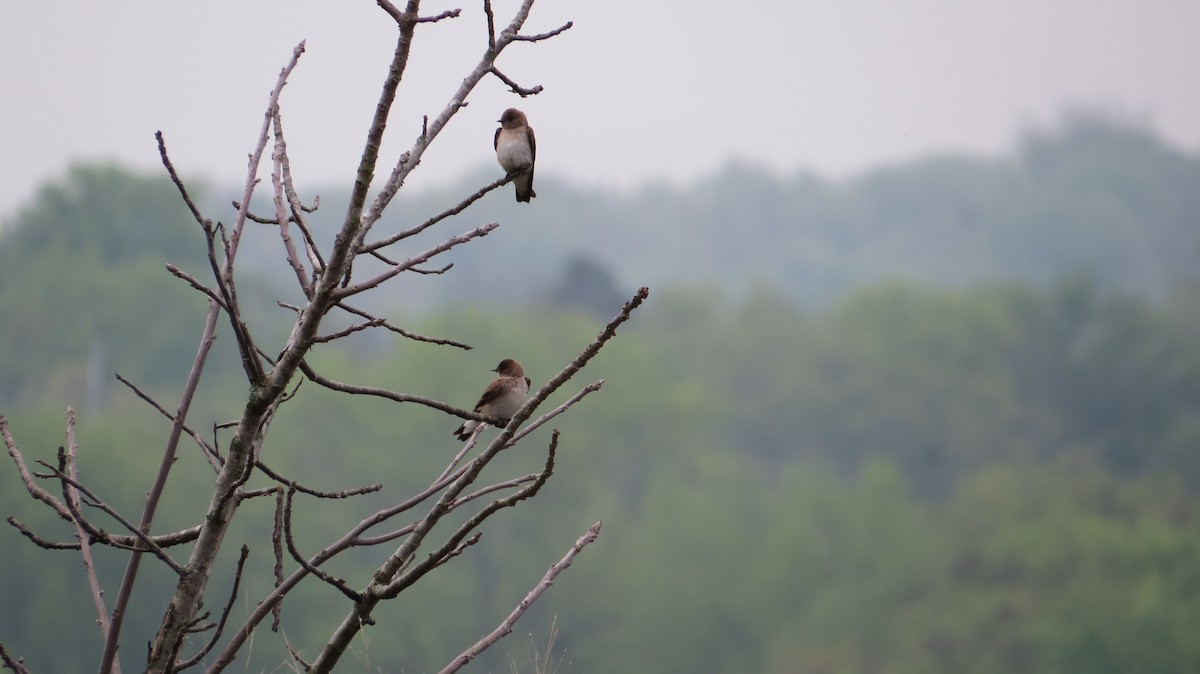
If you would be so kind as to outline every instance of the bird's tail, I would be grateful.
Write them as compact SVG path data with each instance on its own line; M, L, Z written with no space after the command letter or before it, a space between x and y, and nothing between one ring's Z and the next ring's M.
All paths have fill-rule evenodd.
M459 440L464 441L468 440L477 427L478 422L471 420L467 420L457 429L453 433Z

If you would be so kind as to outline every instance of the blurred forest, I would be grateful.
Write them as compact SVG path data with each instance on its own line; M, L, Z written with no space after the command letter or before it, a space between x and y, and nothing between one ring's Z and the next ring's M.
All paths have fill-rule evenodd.
M479 553L452 561L401 602L380 611L345 671L431 672L492 627L591 522L603 518L604 533L474 671L531 671L530 652L544 647L554 620L562 672L1101 673L1200 671L1200 229L1200 157L1170 148L1149 131L1083 115L1023 138L1011 158L942 157L878 170L836 183L802 173L785 180L750 166L733 166L698 184L623 195L590 191L540 176L538 204L518 210L507 193L490 195L430 238L495 219L502 229L456 253L452 271L411 281L377 308L408 329L472 343L466 353L364 333L350 347L317 349L320 370L342 381L381 385L467 405L501 357L519 358L536 384L559 369L640 284L652 286L651 302L587 370L607 384L564 421L557 473L519 518L498 516L485 529ZM205 301L162 269L166 261L203 275L203 239L166 177L138 175L116 166L80 165L40 190L0 231L0 406L28 459L54 457L68 404L79 410L80 465L85 479L111 504L138 512L169 425L114 380L114 370L171 402L196 351ZM339 489L382 480L385 493L305 510L296 543L310 553L362 517L437 474L454 447L455 420L427 408L343 397L307 385L281 409L264 452L274 468L318 488ZM41 551L6 526L0 530L0 640L38 672L92 671L101 642L77 553ZM242 292L264 332L285 331L291 315L274 305L286 268L268 226L244 242L240 266L259 275ZM339 592L317 583L288 595L282 629L297 650L317 648L342 615ZM243 386L229 335L221 335L191 419L222 421L236 416ZM182 455L158 527L184 526L203 513L212 474L197 450ZM73 533L30 500L10 464L0 472L0 510L61 541ZM148 610L128 618L126 658L153 634L172 579L148 572L135 591ZM271 585L271 553L253 549L235 620ZM246 671L286 671L286 651L265 635L249 652ZM395 210L419 222L475 183L406 200ZM273 507L263 503L224 548L229 570L248 531L272 525ZM384 552L366 549L331 572L360 578ZM326 187L317 216L339 220L346 186ZM99 569L113 588L125 560L102 548ZM540 465L538 455L502 457L515 471ZM209 203L229 203L220 189L208 188ZM413 223L383 220L389 232Z

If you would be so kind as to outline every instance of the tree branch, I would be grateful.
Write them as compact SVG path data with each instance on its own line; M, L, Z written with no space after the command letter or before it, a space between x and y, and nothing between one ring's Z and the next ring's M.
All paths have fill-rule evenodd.
M61 470L43 461L38 462L48 468L56 478L76 489L90 500L90 505L99 509L107 514L133 533L141 543L145 546L178 574L182 575L184 571L163 549L159 547L147 533L141 530L88 489L77 481L72 479ZM60 462L65 462L65 458L60 457ZM82 521L81 517L76 519L77 523Z
M377 164L382 138L393 101L407 63L419 9L419 0L409 0L404 13L398 13L388 0L378 0L378 4L396 19L399 26L399 35L391 64L384 82L373 120L368 131L342 231L350 236L341 242L348 247L345 251L358 251L374 219L364 219L363 210ZM342 272L340 279L343 285L349 284L351 269L348 265ZM408 156L402 156L402 164L408 164Z
M96 624L100 626L101 637L107 639L111 625L108 619L108 607L104 606L104 592L100 587L100 579L96 578L96 565L91 556L91 547L88 541L88 534L77 518L76 523L76 537L79 542L79 554L83 559L84 574L88 580L88 588L91 592L91 599L96 607ZM74 480L79 480L79 469L76 460L79 450L74 433L74 410L67 407L67 441L66 462L67 474ZM64 487L66 501L72 512L79 511L79 492L72 487ZM114 668L115 674L120 674L120 668Z
M534 473L490 485L465 496L456 499L451 505L452 510L488 494L505 489L512 488L536 480L540 473ZM413 523L394 531L381 535L369 537L359 536L353 540L353 546L358 547L366 547L380 544L394 540L408 534L417 526Z
M596 522L574 544L564 557L549 568L542 578L495 630L486 635L448 664L439 674L451 674L470 662L486 649L511 632L516 622L525 612L553 583L559 574L573 563L574 559L583 549L598 537L602 522Z
M497 68L494 65L489 71L503 82L510 87L510 91L517 94L522 98L540 93L544 88L540 85L536 85L531 88L524 88L505 75ZM515 172L508 177L512 178L520 174Z
M359 252L372 253L382 248L393 244L401 240L418 234L444 219L459 213L491 191L507 184L515 177L506 175L481 188L454 206L432 217L421 224L367 245L361 247Z
M415 256L364 282L344 287L337 292L338 301L378 286L384 282L417 265L427 261L431 258L464 243L476 238L485 236L500 225L496 223L490 223L478 227L473 230L446 240L442 243Z
M334 577L322 571L315 565L308 562L299 552L295 545L292 529L292 503L295 490L288 490L283 518L283 527L287 548L293 559L309 572L338 590L353 602L358 602L362 598L358 593L349 588L345 580ZM282 584L282 578L278 582ZM280 606L276 603L276 607Z
M181 428L182 432L187 433L197 444L215 472L219 472L221 459L217 450L192 429L185 424ZM174 421L174 416L170 413L155 400L126 378L119 373L115 373L115 377L136 395L169 420Z
M180 671L191 667L195 665L214 648L219 639L236 600L246 562L249 555L249 548L243 544L237 563L233 582L227 602L222 611L214 632L207 645L187 660L175 664L176 671Z
M447 10L437 15L428 17L421 17L417 19L417 22L422 23L434 23L449 18L458 18L461 13L461 9L454 9L452 10Z
M376 583L368 588L368 593L377 594L380 599L391 599L416 582L427 573L440 564L445 555L458 546L462 540L489 517L501 509L514 506L521 501L535 496L553 473L559 436L556 430L552 436L544 469L538 474L534 481L509 496L493 501L461 525L447 540L441 547L431 553L420 563L407 567L399 567L397 571L403 570L402 574L386 580L377 572L375 576ZM461 484L465 487L469 482L461 478L456 485ZM445 512L450 512L457 498L449 504Z
M306 362L313 346L373 327L384 327L408 339L469 349L468 344L417 335L345 303L348 298L377 287L406 271L438 275L453 266L424 265L439 254L492 232L499 224L484 224L403 261L391 262L379 249L420 233L471 206L488 192L513 180L507 174L423 223L368 246L365 238L429 147L482 79L492 72L523 96L542 90L520 88L494 67L497 56L512 42L545 40L570 28L571 23L541 35L520 35L534 0L523 0L507 27L497 36L490 0L483 2L488 24L488 48L437 116L425 115L413 147L402 153L370 205L366 208L387 123L410 52L416 25L459 17L460 9L421 17L419 0L408 0L402 11L389 0L376 0L400 27L395 50L367 133L345 216L325 259L315 243L294 185L281 119L280 96L306 45L297 45L271 91L257 145L250 155L245 185L230 228L204 218L174 169L161 133L156 134L162 162L194 219L203 229L213 281L205 283L171 264L167 270L207 296L210 301L197 352L174 414L118 374L118 379L172 422L171 430L138 524L131 524L79 480L73 411L68 410L67 449L61 449L50 475L29 473L1 415L0 431L29 493L75 526L76 546L41 540L12 517L8 521L36 544L80 550L104 637L100 674L117 671L121 628L144 551L155 553L180 576L157 633L149 645L146 671L163 674L198 664L217 646L238 594L249 549L243 545L226 605L215 624L202 608L219 551L240 503L255 496L276 495L276 583L216 657L211 672L227 667L267 612L275 612L277 625L283 597L309 574L335 587L353 602L353 627L338 627L310 668L293 652L297 662L317 673L334 667L350 637L368 623L377 601L389 599L480 540L479 527L494 513L535 495L553 473L559 436L554 430L542 471L495 482L479 480L482 470L500 453L601 387L602 380L584 388L561 405L527 424L535 409L585 365L645 297L644 288L585 350L532 396L510 420L494 419L423 397L337 382L316 374ZM296 394L288 391L298 374L342 393L375 395L399 402L414 402L464 418L504 427L477 457L462 462L477 449L478 434L462 445L443 472L425 489L366 518L316 554L302 557L294 539L292 512L296 491L322 498L343 498L380 489L380 484L328 493L306 488L273 472L261 460L260 451L280 405ZM233 268L247 220L277 225L285 256L305 296L283 349L267 351L256 345L239 303ZM221 311L227 314L250 389L231 437L219 444L215 424L211 444L185 423L213 342ZM217 474L208 506L198 527L172 534L151 536L155 515L183 432L192 436ZM405 538L360 593L320 565L352 547L383 543ZM132 549L109 623L92 556L95 543ZM274 221L250 215L250 203L273 128L272 175ZM556 565L499 628L466 653L464 663L502 636L590 539ZM468 504L478 509L438 545L429 535L444 516ZM114 536L94 527L83 515L83 504L102 509L134 535ZM387 269L361 282L351 283L354 262L364 252L388 263ZM347 327L321 333L322 323L335 306L362 318ZM186 564L178 564L162 549L166 542L193 541ZM186 638L212 629L211 639L185 660L180 657ZM415 522L395 530L398 515L421 505L429 510ZM63 492L61 501L37 485L33 478L58 478ZM249 481L256 467L283 486L252 488ZM300 567L284 578L282 554L283 543ZM293 222L303 235L304 258L289 229ZM372 537L365 533L387 521L394 531ZM25 670L0 647L4 665ZM434 551L418 561L417 550L428 542ZM491 503L476 500L499 493ZM225 256L218 256L217 236Z
M289 233L289 220L285 208L284 168L287 164L286 143L283 136L281 114L277 104L272 111L272 119L274 127L275 145L272 155L273 163L272 178L273 188L273 198L280 235L285 248L287 261L295 274L300 288L306 297L311 298L312 288Z
M536 42L551 38L560 34L573 27L573 21L568 21L563 25L553 30L544 33L533 35L513 35L511 40L516 41Z
M319 374L306 363L301 365L301 370L308 379L328 389L354 395L367 395L384 398L400 403L415 403L455 415L461 418L479 421L497 426L499 420L494 418L453 406L437 400L418 395L401 393L387 389L342 383Z
M379 325L402 336L412 340L434 344L451 346L465 350L471 350L472 346L449 339L430 337L414 333L398 327L383 319L378 318L364 311L351 306L343 302L338 302L336 306L345 311L371 321L380 321ZM418 271L414 267L413 271Z
M51 494L36 484L24 461L23 457L10 433L7 419L0 414L0 431L9 454L16 466L23 483L31 496L49 506L63 520L74 523L74 518L68 507ZM10 524L14 521L10 516Z
M239 433L231 443L229 454L218 475L214 497L187 565L188 573L182 575L158 633L151 646L147 667L148 672L165 673L173 666L191 620L196 612L236 501L231 502L228 497L244 470L252 445L251 436L259 430L272 401L257 399L252 393L239 428ZM232 235L227 244L223 275L230 294L227 300L230 318L242 357L243 364L252 384L257 385L264 377L249 334L237 313L236 297L232 281L234 260L255 183L257 170L266 145L271 116L289 76L305 49L302 41L293 51L292 57L282 71L270 96L258 144L249 161L246 185ZM214 337L218 305L212 303L202 339L202 346L189 377L158 476L148 499L141 529L148 532L154 509L171 466L184 421L210 346ZM130 561L118 600L122 612L130 592L140 556L135 552ZM117 645L114 637L106 642L101 674L109 673ZM277 383L278 389L269 389L275 396L283 393L282 385ZM118 608L114 610L114 636L116 631ZM253 390L263 392L265 385Z
M28 670L23 663L23 659L19 658L14 658L7 650L1 642L0 645L0 662L16 674L29 674Z
M149 533L159 500L174 462L179 440L192 399L197 388L210 349L215 339L216 324L220 311L219 303L210 302L197 354L185 385L156 477L147 495L139 528L144 535ZM112 628L105 643L100 670L101 674L108 674L120 666L115 661L123 618L130 598L144 549L140 544L135 546L126 567L112 613Z
M649 296L648 288L642 287L634 296L579 355L535 394L526 401L501 432L475 460L466 466L461 474L443 493L440 499L421 520L392 556L376 571L373 581L363 593L363 599L355 604L326 644L314 665L314 671L329 672L362 626L370 621L372 611L379 601L392 597L410 582L428 570L429 560L436 560L436 554L428 557L425 562L409 567L417 549L432 529L450 509L454 501L465 488L474 481L494 456L508 446L517 429L532 413L536 407L594 357L608 340L615 336L617 328L630 318L631 313ZM407 569L403 576L395 577L403 569ZM454 546L460 541L451 539Z

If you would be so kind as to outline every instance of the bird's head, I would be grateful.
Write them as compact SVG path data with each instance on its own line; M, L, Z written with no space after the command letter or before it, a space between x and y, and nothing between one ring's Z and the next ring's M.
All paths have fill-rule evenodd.
M512 377L519 377L524 375L523 367L518 362L513 359L503 359L493 371L501 376Z
M523 112L514 108L509 108L503 112L501 117L498 121L503 128L510 129L528 125L527 118Z

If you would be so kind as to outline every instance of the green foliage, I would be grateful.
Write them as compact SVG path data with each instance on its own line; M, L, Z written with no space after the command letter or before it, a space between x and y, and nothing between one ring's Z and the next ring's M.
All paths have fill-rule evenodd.
M157 384L180 380L190 363L205 305L197 293L168 275L163 266L169 262L194 271L205 267L203 238L168 180L136 176L116 167L76 166L61 181L42 188L36 200L7 224L0 242L0 322L0 404L31 403L46 399L73 399L78 406L101 407L114 370L143 383Z
M779 289L789 300L813 307L825 307L856 287L899 279L958 289L982 282L1017 282L1047 289L1069 275L1083 277L1098 287L1163 298L1178 279L1195 276L1200 264L1200 156L1171 147L1150 132L1095 116L1075 115L1052 131L1028 133L1013 156L994 158L944 156L883 168L834 183L804 172L782 178L754 166L731 164L710 178L680 188L650 187L631 195L589 192L542 177L548 186L537 209L519 210L513 200L489 199L485 206L500 222L517 224L487 246L454 253L464 271L437 284L430 297L444 300L510 304L538 296L562 274L564 261L581 251L607 267L626 286L720 285L726 299L739 299L761 285ZM485 181L475 179L453 190L411 200L411 212L425 213ZM476 224L467 212L450 221L457 231ZM511 260L521 260L522 274L512 274Z
M2 252L5 268L12 264L39 265L38 256L65 257L77 255L93 257L113 265L149 258L170 260L182 264L204 260L203 239L168 178L138 176L114 165L76 165L69 168L63 180L44 185L29 205L19 211L13 220L5 225Z
M1095 431L1106 426L1082 411L1088 392L1126 381L1126 365L1098 357L1068 359L1080 336L1100 324L1112 352L1153 354L1144 362L1195 363L1198 348L1180 327L1194 316L1069 285L1049 294L994 286L954 294L890 284L865 291L821 314L803 315L766 290L728 310L695 292L663 292L587 372L607 384L565 420L558 472L534 505L490 523L480 543L377 616L381 625L401 625L395 637L374 630L354 648L364 667L428 672L495 624L592 521L603 519L603 535L520 625L538 634L558 615L558 643L571 671L853 672L1184 671L1200 666L1200 655L1186 627L1198 619L1200 541L1194 476L1177 464L1181 439L1195 432L1198 396L1147 395L1189 379L1168 368L1145 368L1141 389L1126 392L1160 424L1134 466L1117 449L1131 434ZM330 489L382 481L385 492L362 501L297 504L297 544L311 553L352 523L429 481L454 449L451 419L419 407L337 396L307 384L280 412L262 457L272 466L311 486ZM400 387L468 405L498 358L520 356L537 384L562 365L599 326L594 317L534 309L514 312L446 312L413 328L487 346L467 353L405 342L388 351L324 348L312 365L336 379ZM103 420L82 423L84 470L103 495L133 510L166 424L130 400ZM3 591L13 607L50 595L39 569L55 568L80 590L74 554L38 551L6 530L5 577L34 579ZM312 650L341 616L338 592L314 583L287 599L283 620L292 644ZM179 526L200 511L208 468L194 452L186 452L163 527ZM13 428L27 450L45 456L60 439L58 415L33 416ZM37 648L37 634L2 618L0 632L31 657L72 671L87 665ZM4 502L21 517L70 538L43 517L6 472ZM387 551L363 549L327 569L340 577L361 578ZM255 549L247 582L248 601L269 588L270 554ZM528 473L544 460L536 442L503 459L505 474ZM271 525L270 503L254 505L229 549ZM270 668L286 656L266 635L255 648L252 668ZM481 668L502 671L513 652L508 644L482 659ZM80 617L91 609L59 584L60 600ZM201 413L221 418L221 401L204 392ZM1170 306L1190 307L1197 300L1183 288ZM64 619L51 611L37 625Z
M327 376L471 405L498 359L516 356L539 386L595 334L622 278L686 281L663 289L553 404L598 378L605 386L553 425L563 432L556 473L537 500L489 521L480 542L377 614L378 624L355 643L353 671L432 671L496 624L592 521L604 520L602 536L520 622L517 633L546 634L555 615L564 671L889 673L1196 671L1200 656L1192 631L1200 612L1200 285L1178 273L1196 262L1196 160L1160 146L1151 136L1082 121L1053 136L1030 136L1014 164L942 159L879 171L835 187L804 175L786 181L737 167L696 188L609 199L547 190L519 225L464 251L431 293L472 301L414 315L409 294L383 310L397 325L473 344L472 352L367 335L317 349L309 364ZM83 407L78 433L84 477L109 503L136 514L166 435L167 422L125 391L91 394L90 383L119 369L170 404L195 350L204 301L161 269L165 261L203 270L199 235L169 184L107 168L75 168L10 223L0 244L0 402L28 459L54 459L66 403ZM341 489L381 481L384 491L363 499L296 503L296 545L311 554L358 520L428 484L456 448L453 419L423 407L339 396L306 383L275 419L262 458L280 472L316 488ZM98 640L76 553L43 551L5 527L0 530L0 639L39 671L87 671ZM345 613L340 592L311 582L284 602L283 626L292 645L311 654ZM193 522L206 504L212 470L193 447L180 455L157 531ZM245 402L236 364L219 362L203 381L191 420L206 435ZM73 533L31 501L11 468L0 472L0 506L49 538L71 541ZM256 543L272 525L274 503L250 502L224 549L229 570L242 542ZM260 545L252 552L233 624L271 587L271 554ZM549 429L494 464L496 480L540 468ZM329 564L327 571L357 584L390 549L362 548ZM262 630L243 666L249 671L275 671L287 657L279 638ZM149 609L132 614L123 651L131 661L159 618ZM172 579L150 570L138 584L135 606L160 607ZM484 655L480 671L507 671L520 638ZM100 552L104 584L115 588L124 557ZM259 334L278 332L285 312L253 311ZM529 262L499 285L491 260ZM586 270L557 265L581 246L586 231ZM208 606L223 604L229 579L214 579ZM58 648L62 633L78 635L80 648ZM1023 284L973 282L1016 274ZM559 303L510 302L505 292ZM1154 298L1111 290L1126 282ZM823 307L801 312L797 299Z

